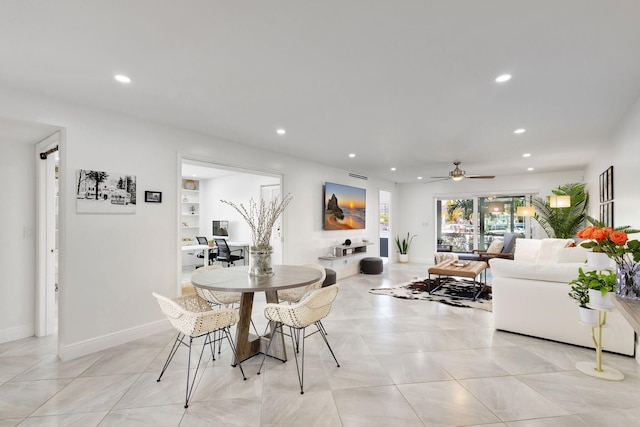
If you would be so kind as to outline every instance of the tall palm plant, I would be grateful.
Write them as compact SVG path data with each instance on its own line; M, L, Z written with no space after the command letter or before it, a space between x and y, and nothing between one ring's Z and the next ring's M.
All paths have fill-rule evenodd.
M568 195L571 199L570 207L564 208L551 208L548 197L544 198L536 196L531 200L536 210L534 218L540 225L549 237L562 238L573 238L579 230L584 227L587 218L588 194L585 190L586 184L582 183L569 183L552 190L553 195Z

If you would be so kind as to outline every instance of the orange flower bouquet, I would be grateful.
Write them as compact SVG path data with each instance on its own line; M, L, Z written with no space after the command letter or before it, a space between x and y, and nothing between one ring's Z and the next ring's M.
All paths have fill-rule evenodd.
M640 241L636 240L629 240L629 234L640 232L640 230L633 229L629 226L617 227L604 227L602 223L593 219L589 220L596 225L590 225L577 232L577 237L586 240L579 245L595 252L600 252L604 253L618 264L623 264L626 262L636 262L640 261Z
M640 230L633 229L629 226L615 228L609 227L605 227L604 224L592 218L588 218L593 225L584 228L577 233L577 237L587 240L581 243L582 247L589 248L596 252L602 252L615 261L616 265L616 295L620 297L636 300L640 300L640 241L636 240L629 240L628 235L632 233L638 233Z

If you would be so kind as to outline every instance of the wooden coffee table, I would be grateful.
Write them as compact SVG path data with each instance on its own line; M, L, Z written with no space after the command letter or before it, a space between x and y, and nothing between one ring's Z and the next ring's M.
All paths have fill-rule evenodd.
M455 277L461 277L467 279L472 279L464 281L472 285L473 289L472 297L467 297L461 296L457 298L476 300L486 285L486 271L488 264L483 261L455 261L447 260L428 268L429 280L432 274L438 276L437 280L438 282L437 286L428 293L431 295L439 295L443 296L444 294L436 292L444 287L451 281L442 279L443 275L448 278ZM475 287L478 287L477 292ZM478 278L481 280L476 280Z

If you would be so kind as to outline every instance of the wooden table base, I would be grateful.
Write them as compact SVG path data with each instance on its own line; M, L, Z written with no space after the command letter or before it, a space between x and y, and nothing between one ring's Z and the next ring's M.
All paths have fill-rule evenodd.
M236 344L238 357L240 361L244 361L258 354L261 354L266 347L270 337L275 331L275 322L270 322L269 328L270 330L267 335L259 337L253 334L250 334L251 318L254 296L254 292L244 292L242 295L239 312L240 318L237 325L236 338ZM276 334L269 350L269 355L283 361L287 360L284 342L284 338L282 334ZM265 293L267 303L278 303L277 291L269 291Z

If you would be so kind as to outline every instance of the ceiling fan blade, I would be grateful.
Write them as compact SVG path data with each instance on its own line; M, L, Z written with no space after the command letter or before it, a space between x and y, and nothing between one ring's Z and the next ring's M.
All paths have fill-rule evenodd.
M447 176L433 176L429 178L433 179L448 179L451 177Z
M491 179L495 178L495 176L481 175L466 175L465 178L476 179Z

